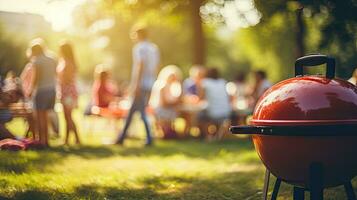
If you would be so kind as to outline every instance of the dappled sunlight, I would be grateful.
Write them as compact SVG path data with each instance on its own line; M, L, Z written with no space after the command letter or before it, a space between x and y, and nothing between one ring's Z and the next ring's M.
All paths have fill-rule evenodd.
M168 142L169 143L160 142L154 147L146 149L133 147L124 148L113 146L107 146L57 147L47 150L36 152L31 151L15 153L0 152L0 156L17 155L13 159L9 159L7 164L0 165L0 170L5 172L15 170L14 166L20 165L32 167L22 169L15 174L0 177L0 182L3 186L0 191L6 189L10 184L14 187L22 187L31 184L29 191L19 191L15 190L6 194L12 196L30 194L47 196L46 192L38 192L40 185L46 185L46 191L58 197L62 196L83 195L87 192L98 197L107 196L111 194L130 195L139 197L146 196L152 191L154 196L167 199L188 195L187 198L199 199L200 195L195 194L195 190L208 190L214 185L219 184L218 189L223 189L230 193L236 190L223 182L231 184L237 182L237 184L251 173L261 174L262 166L256 162L251 163L248 158L253 156L248 152L255 153L248 141L243 141L241 146L229 141L221 143L204 144L194 141ZM218 192L213 193L211 197L218 197L224 193ZM220 174L227 174L232 183ZM238 161L241 155L246 161ZM62 184L66 184L66 188L62 188ZM255 182L250 180L251 184ZM75 179L69 177L76 177Z
M263 185L264 169L249 140L237 140L203 144L196 141L180 141L160 142L154 147L147 148L137 147L97 146L65 147L55 147L49 150L20 152L0 152L1 159L7 161L0 164L0 187L1 197L22 197L29 195L46 199L50 196L57 198L66 198L85 197L89 195L95 199L108 198L118 196L128 199L140 199L146 197L162 199L174 199L178 198L191 199L200 199L204 198L215 199L225 198L240 199L261 199L260 189ZM289 199L292 187L283 183L281 191L282 199ZM336 192L342 193L342 187L327 191L333 200ZM130 143L138 143L138 141L130 141ZM28 186L26 190L20 189ZM353 180L356 186L357 180Z
M337 1L333 0L303 1L225 0L0 0L0 199L33 199L37 200L64 199L103 199L214 200L219 199L262 200L262 190L266 169L261 160L278 176L278 170L273 170L273 165L286 167L280 174L296 173L283 159L277 159L274 144L265 149L273 152L269 159L259 159L262 154L257 146L257 152L251 138L257 134L274 133L274 128L252 126L260 100L276 82L299 75L326 74L327 83L332 74L351 83L347 87L355 92L352 84L357 84L356 53L357 20L356 16L357 4L353 1ZM325 189L325 200L345 199L345 193L342 187ZM279 200L291 199L293 186L283 182L279 192ZM297 117L289 112L291 105L286 104L280 111L269 109L272 113L290 119ZM322 101L309 99L297 99L303 103L317 107ZM295 61L321 65L303 68L294 67ZM301 161L308 160L310 152L304 152ZM272 174L270 184L270 193L276 179ZM357 177L352 180L355 192L357 188ZM328 117L320 112L316 120ZM347 101L353 101L352 96L346 95ZM320 56L305 56L320 52ZM239 134L229 133L240 129ZM323 162L325 171L330 168ZM310 163L300 165L306 168Z

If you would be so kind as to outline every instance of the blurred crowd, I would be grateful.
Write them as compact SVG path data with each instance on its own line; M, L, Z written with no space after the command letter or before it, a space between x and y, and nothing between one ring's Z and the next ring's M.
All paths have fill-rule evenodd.
M153 116L156 129L155 136L165 139L170 139L194 137L193 128L198 128L198 133L194 136L208 140L222 137L219 130L226 124L231 125L244 124L252 113L255 105L264 92L270 88L271 84L265 72L261 70L245 73L237 73L232 81L228 81L221 77L219 68L195 65L190 68L188 77L184 78L181 68L175 65L164 66L159 71L160 56L158 47L148 40L146 28L136 28L131 35L135 43L133 50L133 64L131 82L127 85L118 85L111 77L112 72L109 67L104 64L98 64L94 72L94 78L90 103L85 110L86 115L106 116L105 113L125 119L125 126L118 132L117 144L123 144L134 113L140 112L147 136L146 145L152 145L151 123L147 116ZM57 114L53 111L56 100L61 104L65 120L65 139L64 144L68 144L70 135L73 134L76 143L80 145L80 139L77 128L72 116L72 112L78 105L77 77L78 69L72 46L68 41L60 43L57 58L54 53L48 50L42 39L35 39L30 44L27 52L28 62L18 78L12 71L0 82L0 139L9 138L16 138L4 125L12 119L14 111L20 108L28 112L25 116L29 124L28 136L32 132L32 139L44 147L48 146L48 123L53 128L54 132L59 133ZM184 119L184 128L179 131L175 123L178 118ZM349 81L356 85L357 71ZM223 128L227 130L228 126Z
M39 145L47 148L49 139L48 136L48 124L52 124L55 133L59 134L58 125L58 119L54 109L56 99L58 99L62 105L66 126L65 144L68 144L70 133L74 134L77 145L80 141L75 123L72 118L72 110L77 107L77 102L78 94L76 84L77 68L73 53L72 46L67 42L62 42L59 46L59 57L57 58L54 53L50 51L46 48L42 39L39 38L32 40L26 53L28 61L19 78L12 72L8 72L7 76L2 82L0 89L0 105L1 139L6 138L16 138L5 126L5 123L10 121L13 115L19 115L26 118L29 125L29 129L26 135L28 137L32 132L32 139Z

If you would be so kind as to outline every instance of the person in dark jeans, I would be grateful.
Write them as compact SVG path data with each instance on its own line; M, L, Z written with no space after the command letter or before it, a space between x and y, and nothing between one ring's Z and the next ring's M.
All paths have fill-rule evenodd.
M55 100L56 96L56 71L57 61L50 55L46 53L41 39L35 39L30 47L31 51L31 62L34 70L33 87L29 93L33 101L35 113L35 117L40 138L40 143L45 146L49 146L48 133L48 112L54 109Z
M156 74L160 58L159 53L158 47L153 43L147 40L147 32L145 28L137 28L134 32L133 30L132 38L136 43L133 49L133 64L131 86L133 93L133 99L131 107L128 115L126 121L124 128L120 134L116 142L118 144L123 144L125 138L127 134L127 131L132 121L133 114L137 111L139 111L141 115L142 120L145 126L147 138L146 145L152 145L152 140L149 121L148 121L145 109L148 103L152 87L156 78Z
M11 121L12 120L12 116L9 110L0 108L0 140L8 138L10 138L14 139L15 137L6 127L5 125L6 123Z
M6 91L6 92L3 91L1 85L0 88L0 140L8 138L14 139L15 137L6 127L5 125L6 123L11 121L12 119L12 115L9 109L7 108L9 103L17 102L21 96L17 90Z

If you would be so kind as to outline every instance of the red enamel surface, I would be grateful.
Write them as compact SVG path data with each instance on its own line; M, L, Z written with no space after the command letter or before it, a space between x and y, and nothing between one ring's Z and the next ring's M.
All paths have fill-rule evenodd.
M293 126L306 125L345 124L357 124L357 87L345 81L337 79L328 79L316 76L306 76L293 78L283 81L275 85L262 96L255 109L252 122L253 125L261 125L276 126L289 125ZM253 141L256 149L261 159L268 169L276 176L290 183L307 187L309 174L308 170L309 166L312 162L319 162L323 164L325 172L324 183L326 187L338 185L353 178L357 173L357 136L327 137L301 137L271 136L253 135Z
M304 120L306 124L310 122L305 120L315 120L311 122L317 124L318 120L322 120L321 123L326 124L326 120L339 120L341 123L344 120L357 122L357 87L345 81L337 79L327 79L323 77L312 76L311 76L293 78L283 81L275 85L262 96L255 109L252 124L259 125L268 124L267 122L273 125L275 120L279 120L276 124L283 124L282 120L284 120L292 125L296 122L302 124L296 120Z
M336 186L350 180L357 175L357 161L356 157L357 153L356 147L357 143L357 137L297 137L275 136L269 136L253 135L253 141L259 156L266 167L276 176L287 182L298 185L308 187L309 165L313 162L319 162L323 164L324 168L324 183L326 187Z

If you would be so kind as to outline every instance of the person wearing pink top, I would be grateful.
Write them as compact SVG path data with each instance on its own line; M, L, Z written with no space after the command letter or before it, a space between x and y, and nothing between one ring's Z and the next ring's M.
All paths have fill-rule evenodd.
M33 74L33 68L31 63L30 62L26 64L20 76L20 78L22 82L22 87L23 93L25 98L29 98L30 97L30 93L33 86L32 84Z
M78 92L76 86L76 78L77 68L73 53L72 46L68 43L63 43L60 47L60 54L61 56L57 67L58 89L58 96L62 104L66 123L66 131L65 144L68 144L70 131L71 133L71 130L74 134L77 144L81 144L75 123L72 117L72 110L77 107Z
M98 65L96 69L96 76L92 89L92 97L93 105L95 106L104 108L109 107L109 104L115 100L116 96L116 90L114 86L111 82L110 79L110 75L108 71L101 65Z

